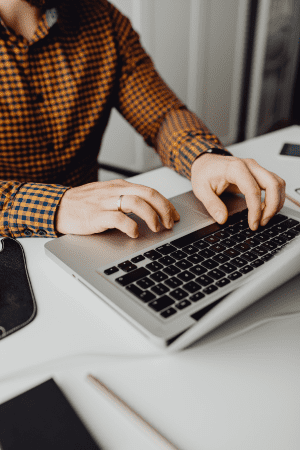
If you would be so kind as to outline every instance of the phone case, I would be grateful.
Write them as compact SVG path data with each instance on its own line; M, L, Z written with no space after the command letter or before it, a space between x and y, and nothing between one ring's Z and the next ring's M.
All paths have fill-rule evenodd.
M4 238L0 240L0 340L30 323L35 317L37 312L37 308L29 277L27 270L25 255L21 244L16 240L12 238Z

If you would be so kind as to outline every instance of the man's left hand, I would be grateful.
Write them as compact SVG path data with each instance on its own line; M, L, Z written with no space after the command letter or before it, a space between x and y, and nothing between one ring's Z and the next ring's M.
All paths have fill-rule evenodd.
M207 210L216 221L221 224L225 223L228 217L228 212L226 207L219 197L225 191L233 193L242 193L245 197L248 209L248 219L249 225L252 230L256 230L259 225L265 226L270 219L282 208L285 200L285 181L275 174L263 168L254 159L241 159L236 157L211 154L203 154L192 164L191 179L192 185L195 196L203 203ZM261 200L261 193L263 189L265 192L265 198L263 203Z

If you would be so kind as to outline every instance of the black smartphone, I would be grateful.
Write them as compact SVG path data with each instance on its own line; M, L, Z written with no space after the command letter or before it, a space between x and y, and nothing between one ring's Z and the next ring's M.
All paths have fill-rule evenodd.
M296 157L300 157L300 145L297 144L285 143L282 148L279 154L283 156Z

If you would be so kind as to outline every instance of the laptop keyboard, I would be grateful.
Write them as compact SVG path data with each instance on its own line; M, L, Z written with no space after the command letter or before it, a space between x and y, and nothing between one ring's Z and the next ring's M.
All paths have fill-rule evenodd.
M119 286L128 291L163 319L167 319L178 315L197 302L202 300L219 289L222 297L222 287L248 274L262 265L271 258L285 245L291 240L300 234L300 222L281 214L276 214L265 227L259 227L257 231L252 231L248 225L248 210L244 210L229 217L227 222L223 225L215 223L146 252L108 268L104 272L108 277L114 274L114 280Z

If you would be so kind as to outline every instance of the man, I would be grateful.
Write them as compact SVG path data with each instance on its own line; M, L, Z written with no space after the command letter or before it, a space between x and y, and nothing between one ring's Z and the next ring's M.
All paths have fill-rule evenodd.
M157 74L151 60L141 47L138 36L127 19L108 0L0 0L0 41L1 53L0 108L1 112L0 127L1 148L0 153L0 235L17 237L28 236L56 237L59 233L86 234L98 233L110 228L118 228L132 238L138 237L138 225L124 213L133 212L145 220L151 230L159 231L161 222L166 228L171 228L180 217L173 205L155 190L123 181L97 182L97 155L111 109L115 107L158 153L164 163L190 179L194 192L217 222L224 223L229 214L219 196L223 191L241 192L245 195L249 211L248 223L253 230L264 224L282 207L285 199L285 184L282 179L266 170L253 160L236 158L227 153L219 141L193 113L189 111ZM266 191L265 203L261 205L261 189Z

